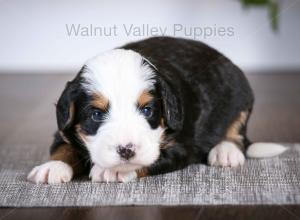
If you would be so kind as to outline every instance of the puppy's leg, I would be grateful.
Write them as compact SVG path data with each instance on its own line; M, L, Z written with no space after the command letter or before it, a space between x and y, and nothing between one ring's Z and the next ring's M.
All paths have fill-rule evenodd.
M137 177L139 178L147 176L162 174L170 172L177 170L182 169L188 165L189 163L188 158L188 154L187 150L183 146L183 144L174 142L171 143L173 144L171 144L165 148L161 149L161 153L159 159L153 164L148 167L143 168L137 171L136 172Z
M71 180L74 175L81 173L84 169L82 162L83 162L78 153L71 145L65 143L59 145L55 147L55 149L52 153L49 161L41 165L34 167L27 177L28 181L29 180L36 183L47 183L51 184L67 182Z
M226 132L224 140L217 145L209 152L208 159L209 164L214 166L231 167L235 167L244 164L245 159L244 152L244 145L247 140L245 140L245 128L248 118L248 112L241 112L239 116L229 127Z

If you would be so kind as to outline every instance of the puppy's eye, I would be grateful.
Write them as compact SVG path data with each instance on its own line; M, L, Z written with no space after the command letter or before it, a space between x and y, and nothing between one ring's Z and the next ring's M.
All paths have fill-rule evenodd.
M152 108L150 107L143 107L141 110L142 114L147 118L150 118L152 116L153 112Z
M101 122L103 119L103 113L99 110L95 110L92 112L92 116L91 117L93 121L97 122Z

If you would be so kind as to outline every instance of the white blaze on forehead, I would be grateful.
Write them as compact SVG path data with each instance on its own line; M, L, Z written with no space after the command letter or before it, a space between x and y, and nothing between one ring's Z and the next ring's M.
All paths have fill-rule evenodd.
M145 90L149 90L153 88L154 80L153 78L154 74L151 68L147 65L143 65L143 57L139 54L130 50L116 49L104 53L89 60L85 65L87 68L83 76L89 83L87 89L93 92L99 92L109 100L110 104L114 104L114 102L119 102L123 100L129 103L135 103L141 93Z

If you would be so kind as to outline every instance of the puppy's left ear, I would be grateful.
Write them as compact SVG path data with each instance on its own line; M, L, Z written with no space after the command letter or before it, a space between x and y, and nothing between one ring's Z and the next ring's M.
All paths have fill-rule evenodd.
M178 88L178 86L176 90L176 85L173 84L171 79L168 80L163 78L159 76L158 79L159 88L162 101L162 107L163 115L166 125L173 130L177 131L182 129L183 125L183 119L184 115L183 108L181 100L181 96Z
M175 75L171 74L163 74L165 75L160 74L158 68L149 60L144 57L143 60L143 64L148 66L156 73L155 76L157 84L156 84L161 100L162 106L162 110L164 121L167 127L175 131L178 131L182 129L183 125L184 112L183 111L182 100L180 92L180 85L177 85L176 82L179 83L179 80L174 79Z

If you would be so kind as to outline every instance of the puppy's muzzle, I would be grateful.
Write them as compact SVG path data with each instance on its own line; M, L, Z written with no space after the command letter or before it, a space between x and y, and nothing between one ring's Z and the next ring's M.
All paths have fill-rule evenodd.
M131 143L128 144L124 146L123 145L119 145L117 148L117 152L120 156L123 159L128 160L135 156L135 146Z

